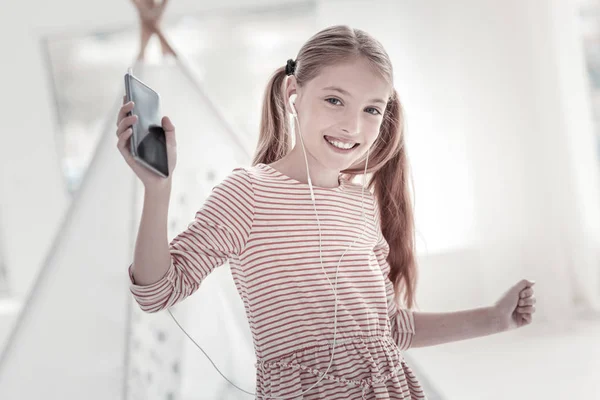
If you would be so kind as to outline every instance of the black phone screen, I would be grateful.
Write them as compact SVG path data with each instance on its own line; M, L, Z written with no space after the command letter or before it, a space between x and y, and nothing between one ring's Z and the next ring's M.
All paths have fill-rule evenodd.
M130 74L125 74L125 83L128 100L132 100L134 103L133 114L137 115L138 119L133 128L133 134L131 137L131 150L133 155L142 163L164 176L168 176L168 163L165 133L161 125L160 104L160 98L157 92L153 90L137 78Z

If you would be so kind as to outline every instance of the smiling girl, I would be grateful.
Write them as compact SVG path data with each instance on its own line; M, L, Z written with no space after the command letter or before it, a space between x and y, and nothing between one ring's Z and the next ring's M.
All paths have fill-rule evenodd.
M258 147L251 167L235 169L223 182L216 186L187 229L167 243L167 213L172 181L148 173L131 159L126 143L135 117L125 117L134 105L125 104L118 115L119 150L145 186L144 206L133 262L130 267L131 291L144 312L165 310L195 292L210 272L229 260L233 278L244 305L253 337L256 356L256 398L319 399L423 399L427 396L402 354L403 350L492 334L531 323L534 307L533 282L524 280L516 284L496 303L488 307L448 313L426 313L414 311L417 270L415 251L413 209L409 187L409 172L401 102L394 87L392 63L382 45L364 31L337 25L318 32L303 45L297 57L275 71L266 88ZM176 163L175 128L169 119L164 117L171 173ZM355 176L364 180L362 185L354 183Z

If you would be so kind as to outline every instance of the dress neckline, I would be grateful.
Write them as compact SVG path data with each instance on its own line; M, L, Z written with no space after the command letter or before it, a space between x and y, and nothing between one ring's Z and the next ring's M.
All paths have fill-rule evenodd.
M303 186L304 187L309 188L308 183L301 182L284 174L270 165L262 163L259 163L256 165L268 171L273 175L293 183L299 186ZM312 185L313 189L316 189L330 191L341 191L345 186L345 180L338 176L338 180L339 184L337 187L324 187Z

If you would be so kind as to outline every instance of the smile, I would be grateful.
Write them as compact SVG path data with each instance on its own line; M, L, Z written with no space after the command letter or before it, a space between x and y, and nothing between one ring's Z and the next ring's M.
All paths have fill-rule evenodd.
M359 146L359 143L346 142L338 140L335 140L337 139L326 136L324 136L324 138L329 145L337 150L345 152L349 152L355 148Z

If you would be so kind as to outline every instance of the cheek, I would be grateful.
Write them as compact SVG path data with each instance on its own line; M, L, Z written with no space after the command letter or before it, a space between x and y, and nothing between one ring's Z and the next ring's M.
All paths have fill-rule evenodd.
M326 113L317 111L310 114L310 118L307 118L302 121L301 129L306 138L310 138L310 140L322 140L323 135L325 135L331 132L336 130L337 122L332 116Z
M369 147L373 145L376 141L379 135L380 124L376 124L375 126L369 127L367 131L365 133L364 138L366 143Z

